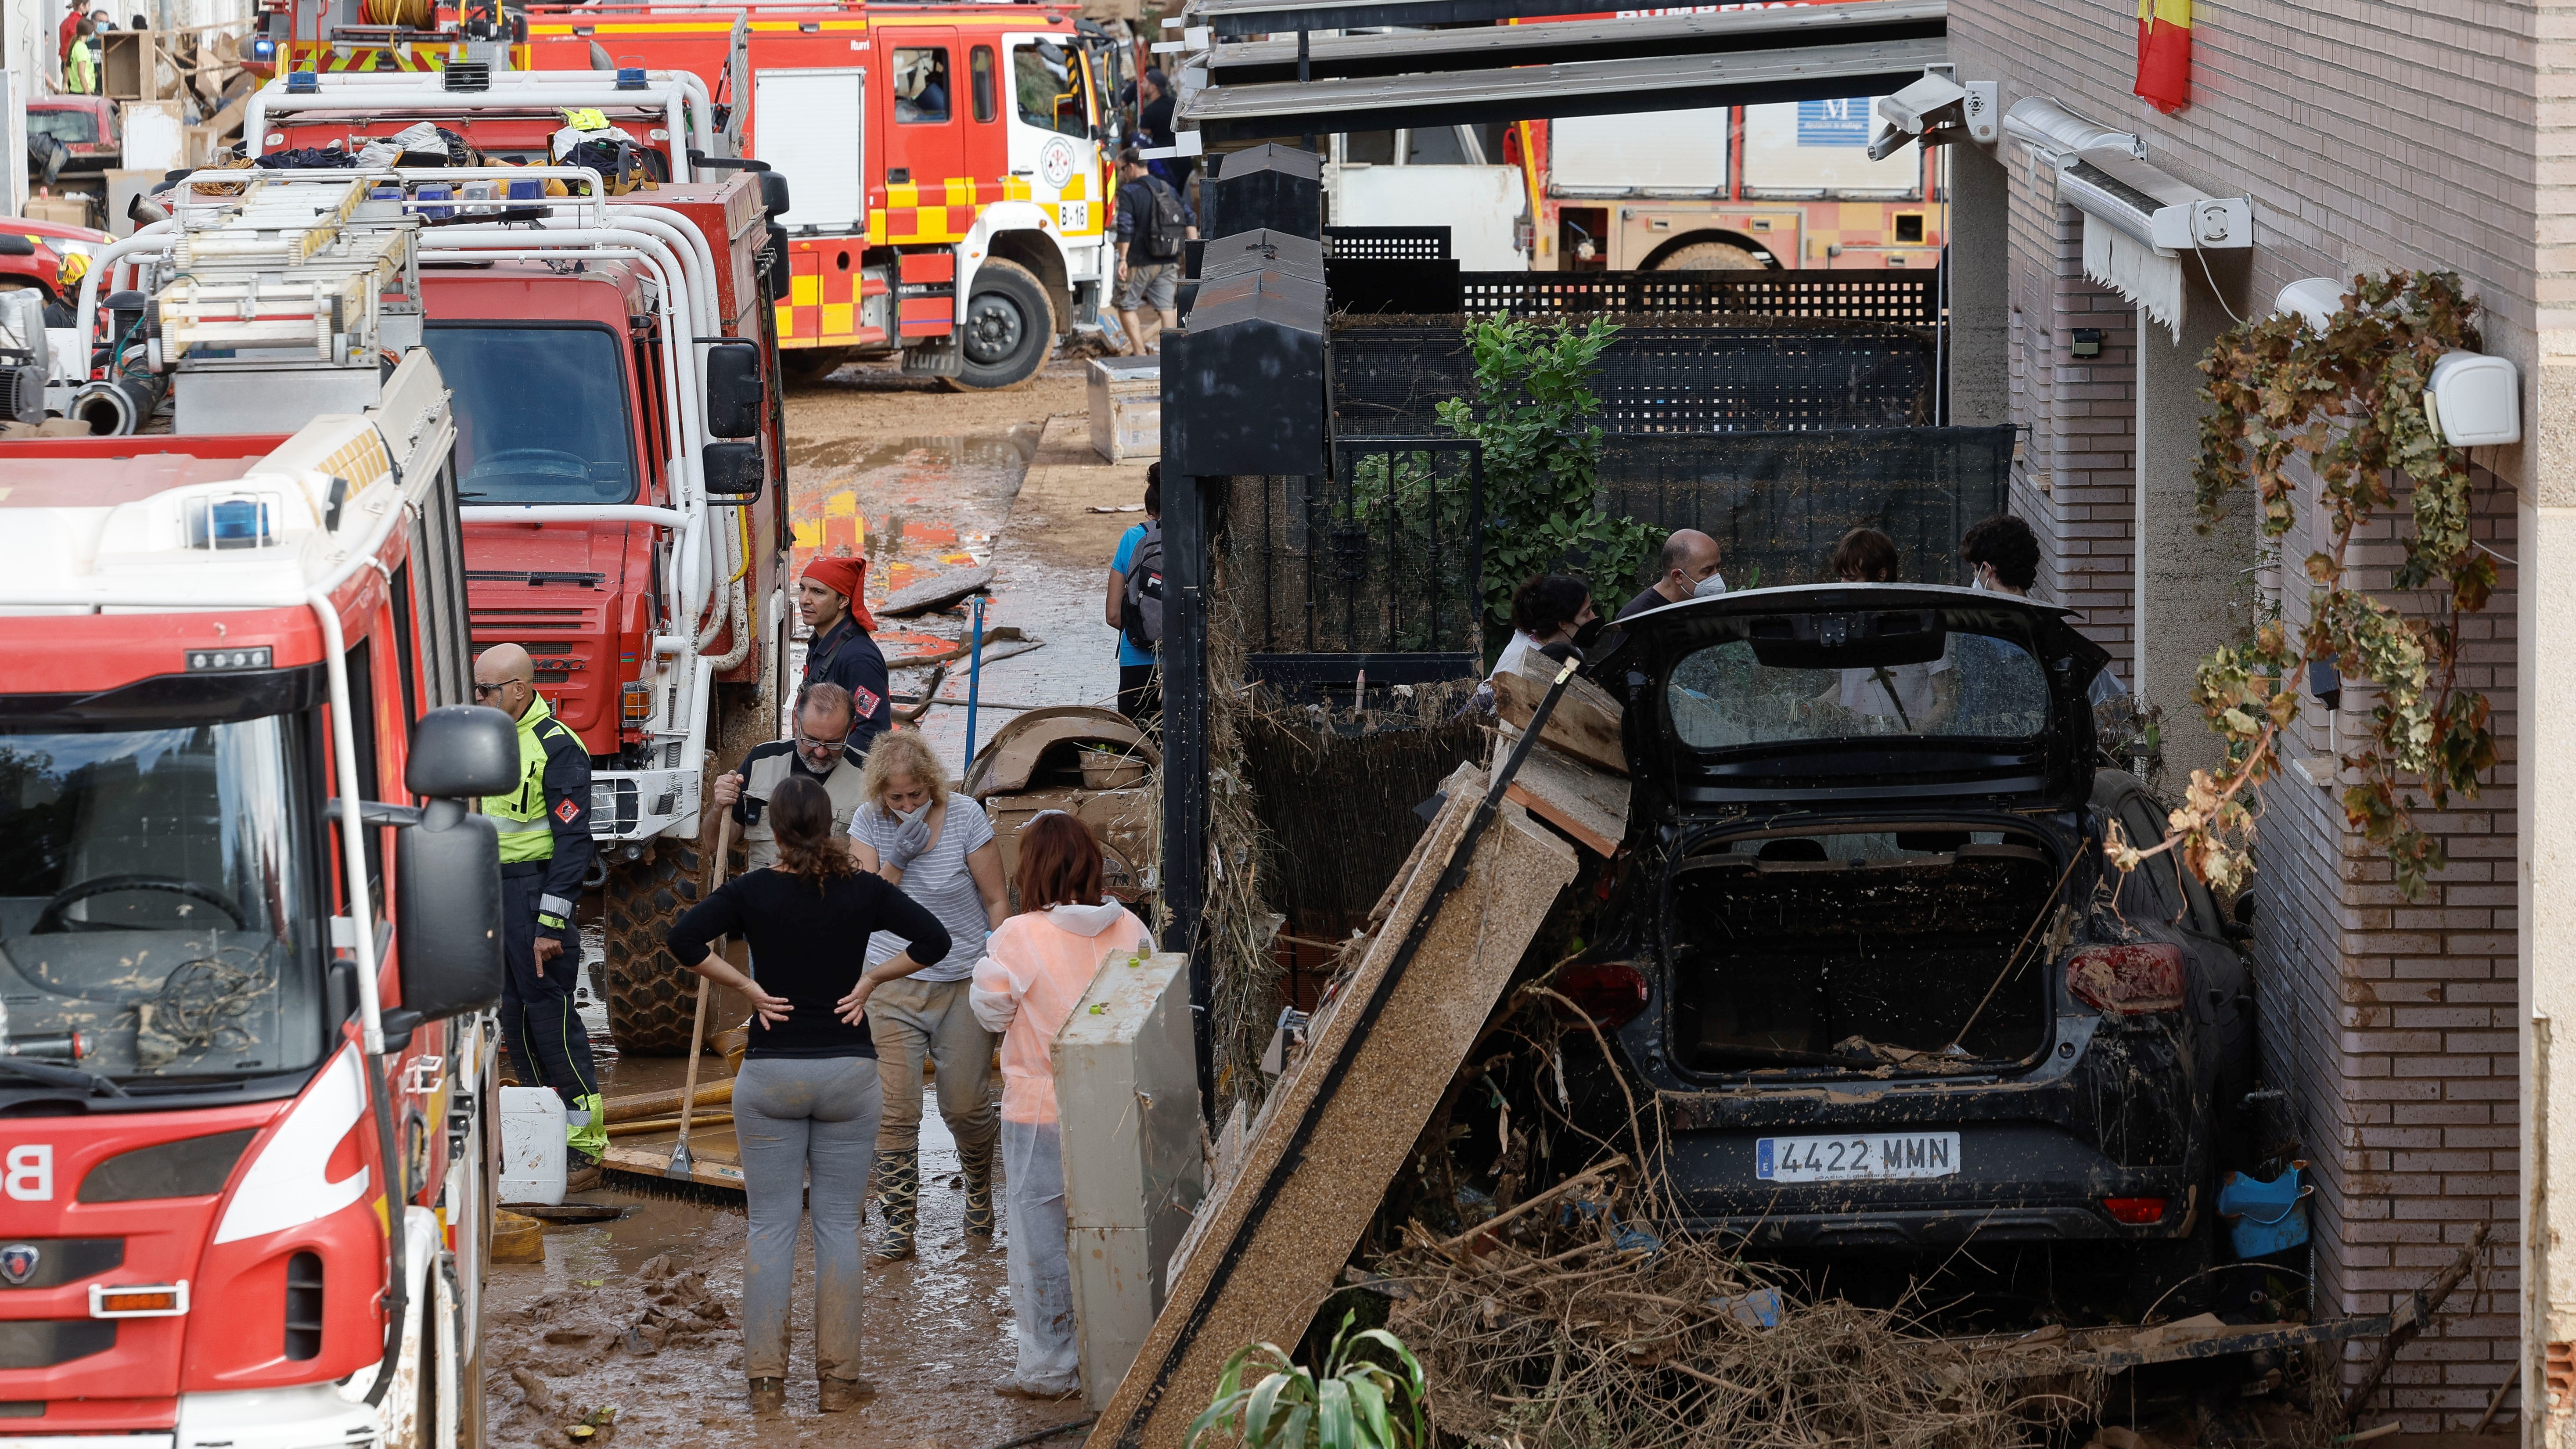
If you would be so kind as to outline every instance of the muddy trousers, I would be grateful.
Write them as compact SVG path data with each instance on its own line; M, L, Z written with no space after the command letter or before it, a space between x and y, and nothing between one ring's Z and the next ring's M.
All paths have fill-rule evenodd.
M571 1113L598 1114L601 1104L590 1042L574 1003L582 953L577 936L539 974L533 951L540 932L536 918L545 883L544 864L515 864L502 866L505 973L501 1019L505 1047L523 1084L555 1089ZM594 1121L585 1126L576 1124L569 1133L572 1147L596 1158L605 1146L604 1124Z
M1007 1121L1000 1123L1008 1233L1007 1275L1016 1329L1017 1364L1011 1381L1024 1391L1061 1395L1080 1389L1079 1350L1071 1292L1060 1130L1057 1124L1029 1124Z
M993 1065L996 1038L978 1023L968 1003L969 981L926 982L903 977L878 986L868 999L867 1020L877 1049L884 1090L884 1106L876 1146L883 1152L917 1151L924 1102L923 1061L933 1064L939 1107L962 1154L969 1158L994 1143L999 1119Z
M815 1270L814 1355L819 1379L858 1380L860 1369L864 1291L862 1213L882 1102L876 1062L868 1057L800 1058L747 1058L737 1078L732 1105L746 1187L749 1227L743 1288L744 1371L747 1378L784 1378L787 1372L790 1313L798 1231L810 1175Z

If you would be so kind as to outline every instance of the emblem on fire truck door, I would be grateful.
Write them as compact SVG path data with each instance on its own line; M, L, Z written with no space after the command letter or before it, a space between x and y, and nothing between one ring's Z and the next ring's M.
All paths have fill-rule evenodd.
M1077 165L1077 158L1074 146L1063 137L1051 137L1042 148L1039 163L1041 177L1050 188L1061 189L1072 177Z
M41 1250L33 1244L18 1243L0 1247L0 1280L12 1286L25 1285L34 1275L41 1259Z

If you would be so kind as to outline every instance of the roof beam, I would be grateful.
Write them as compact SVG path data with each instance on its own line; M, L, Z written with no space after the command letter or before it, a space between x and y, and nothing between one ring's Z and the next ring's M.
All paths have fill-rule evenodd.
M1933 38L1816 45L1715 55L1668 56L1517 65L1496 69L1210 86L1193 90L1184 80L1179 119L1217 145L1309 134L1703 108L1886 94L1920 78L1925 66L1947 60L1946 40Z
M1306 72L1313 79L1379 76L1527 64L1732 53L1794 46L1942 38L1946 29L1947 0L1854 0L1839 4L1522 25L1490 25L1438 31L1312 37ZM1299 55L1295 39L1273 39L1217 45L1209 61L1214 82L1227 86L1297 79Z

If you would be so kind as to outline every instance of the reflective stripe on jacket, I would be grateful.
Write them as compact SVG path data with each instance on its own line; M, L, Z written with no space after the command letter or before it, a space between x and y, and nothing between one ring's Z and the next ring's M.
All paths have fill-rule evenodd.
M483 809L499 831L498 855L502 865L546 863L546 888L539 900L537 921L543 930L566 933L594 851L588 835L590 781L588 756L578 736L553 716L547 703L539 695L517 722L522 775L516 791L484 798Z

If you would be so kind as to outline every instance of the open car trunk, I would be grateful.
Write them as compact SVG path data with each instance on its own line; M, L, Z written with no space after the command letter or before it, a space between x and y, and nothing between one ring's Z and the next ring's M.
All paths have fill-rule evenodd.
M1742 838L1695 852L1674 866L1665 917L1672 1047L1681 1069L1698 1074L1897 1075L1983 1070L2035 1060L2049 1047L2051 1016L2046 928L2030 929L2047 905L2063 864L2037 836L1993 831L1860 829ZM2006 966L2027 931L2033 936L2007 975Z

